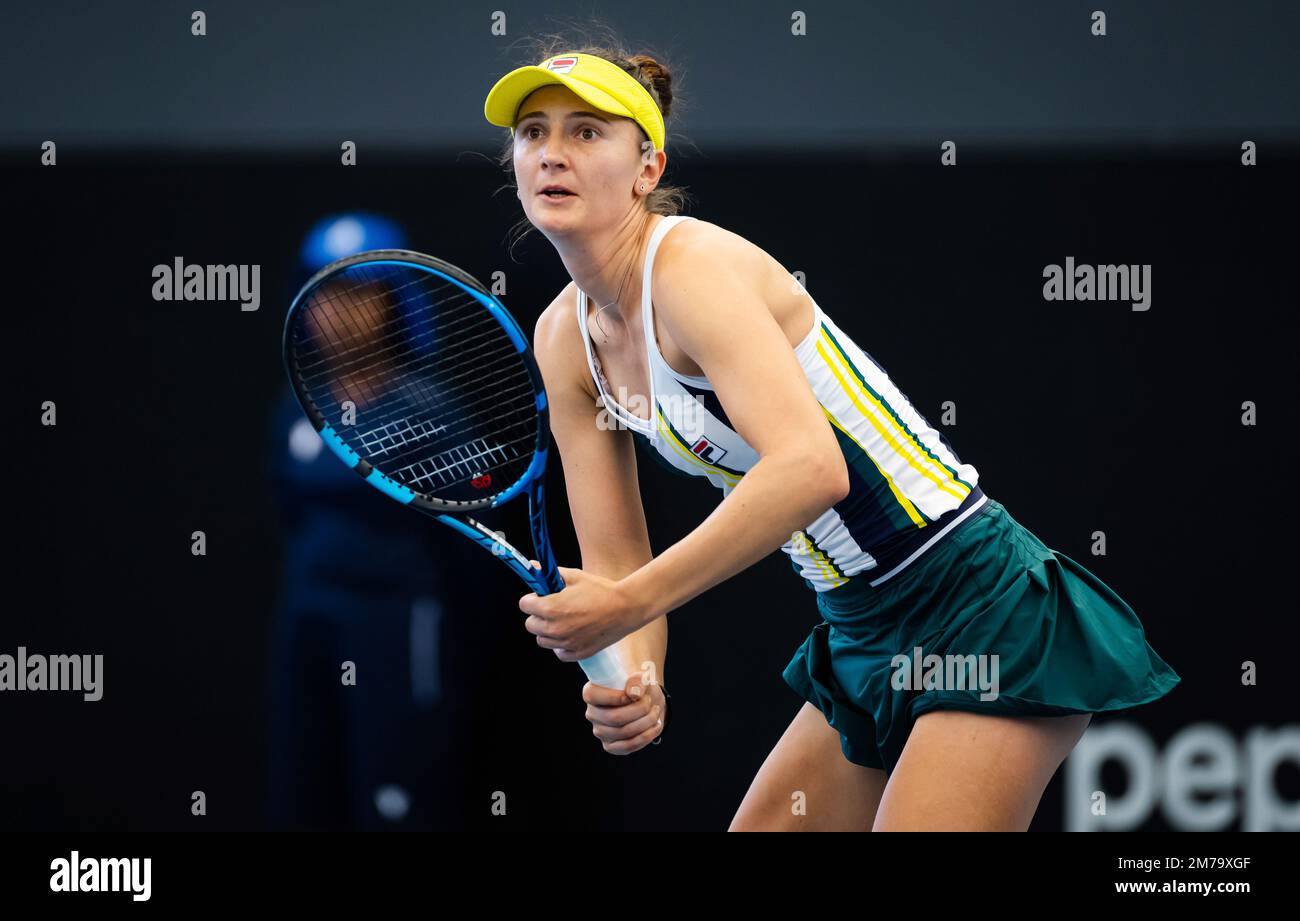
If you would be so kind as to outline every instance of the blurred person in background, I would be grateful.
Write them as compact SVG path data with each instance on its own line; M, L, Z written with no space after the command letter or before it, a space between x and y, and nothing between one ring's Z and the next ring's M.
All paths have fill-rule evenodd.
M466 820L470 735L467 701L470 673L468 657L444 654L469 643L467 631L517 628L511 618L452 617L458 606L512 612L515 599L507 592L497 601L479 585L471 600L455 579L481 550L394 504L383 501L324 447L287 386L277 402L273 422L272 476L283 540L283 579L273 622L268 821L275 829L434 829L462 827ZM320 220L304 238L287 304L311 275L331 261L365 250L407 247L407 235L397 223L375 214L343 213ZM345 662L355 664L355 683L345 683Z

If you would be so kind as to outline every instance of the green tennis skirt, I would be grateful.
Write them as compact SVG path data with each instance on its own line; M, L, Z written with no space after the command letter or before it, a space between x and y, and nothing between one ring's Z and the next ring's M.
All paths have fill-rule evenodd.
M785 681L803 698L817 706L840 735L844 756L854 763L893 772L914 721L928 711L945 708L1004 715L1053 716L1122 710L1161 698L1181 680L1147 643L1138 617L1120 597L1080 564L1049 548L1013 518L1001 504L989 498L982 508L895 576L873 589L863 577L816 596L824 622L816 626L782 673Z

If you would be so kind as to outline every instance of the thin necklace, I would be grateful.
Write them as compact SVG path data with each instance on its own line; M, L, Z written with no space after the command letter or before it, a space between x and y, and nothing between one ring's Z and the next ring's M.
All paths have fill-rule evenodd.
M619 301L627 280L631 277L636 261L636 255L639 251L641 237L643 234L643 228L638 237L638 242L635 248L627 270L622 281L618 292L614 301L602 307L598 307L594 319L603 337L602 344L607 344L609 336L602 324L600 318L601 313L606 309Z

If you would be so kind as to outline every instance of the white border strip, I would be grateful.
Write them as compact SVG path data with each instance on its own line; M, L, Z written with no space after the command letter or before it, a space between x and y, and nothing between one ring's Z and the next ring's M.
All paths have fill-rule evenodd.
M887 573L868 583L871 587L875 587L892 577L910 564L928 548L963 521L970 517L988 501L989 496L983 495L976 503L938 532L910 555Z

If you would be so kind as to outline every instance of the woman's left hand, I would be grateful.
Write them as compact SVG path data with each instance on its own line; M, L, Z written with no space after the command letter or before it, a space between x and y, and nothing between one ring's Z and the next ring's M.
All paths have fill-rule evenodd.
M543 596L530 592L519 600L519 609L529 615L525 621L525 628L537 637L537 645L553 650L562 661L578 661L589 657L639 629L651 620L641 604L632 598L619 582L577 569L557 567L565 586L560 592Z

